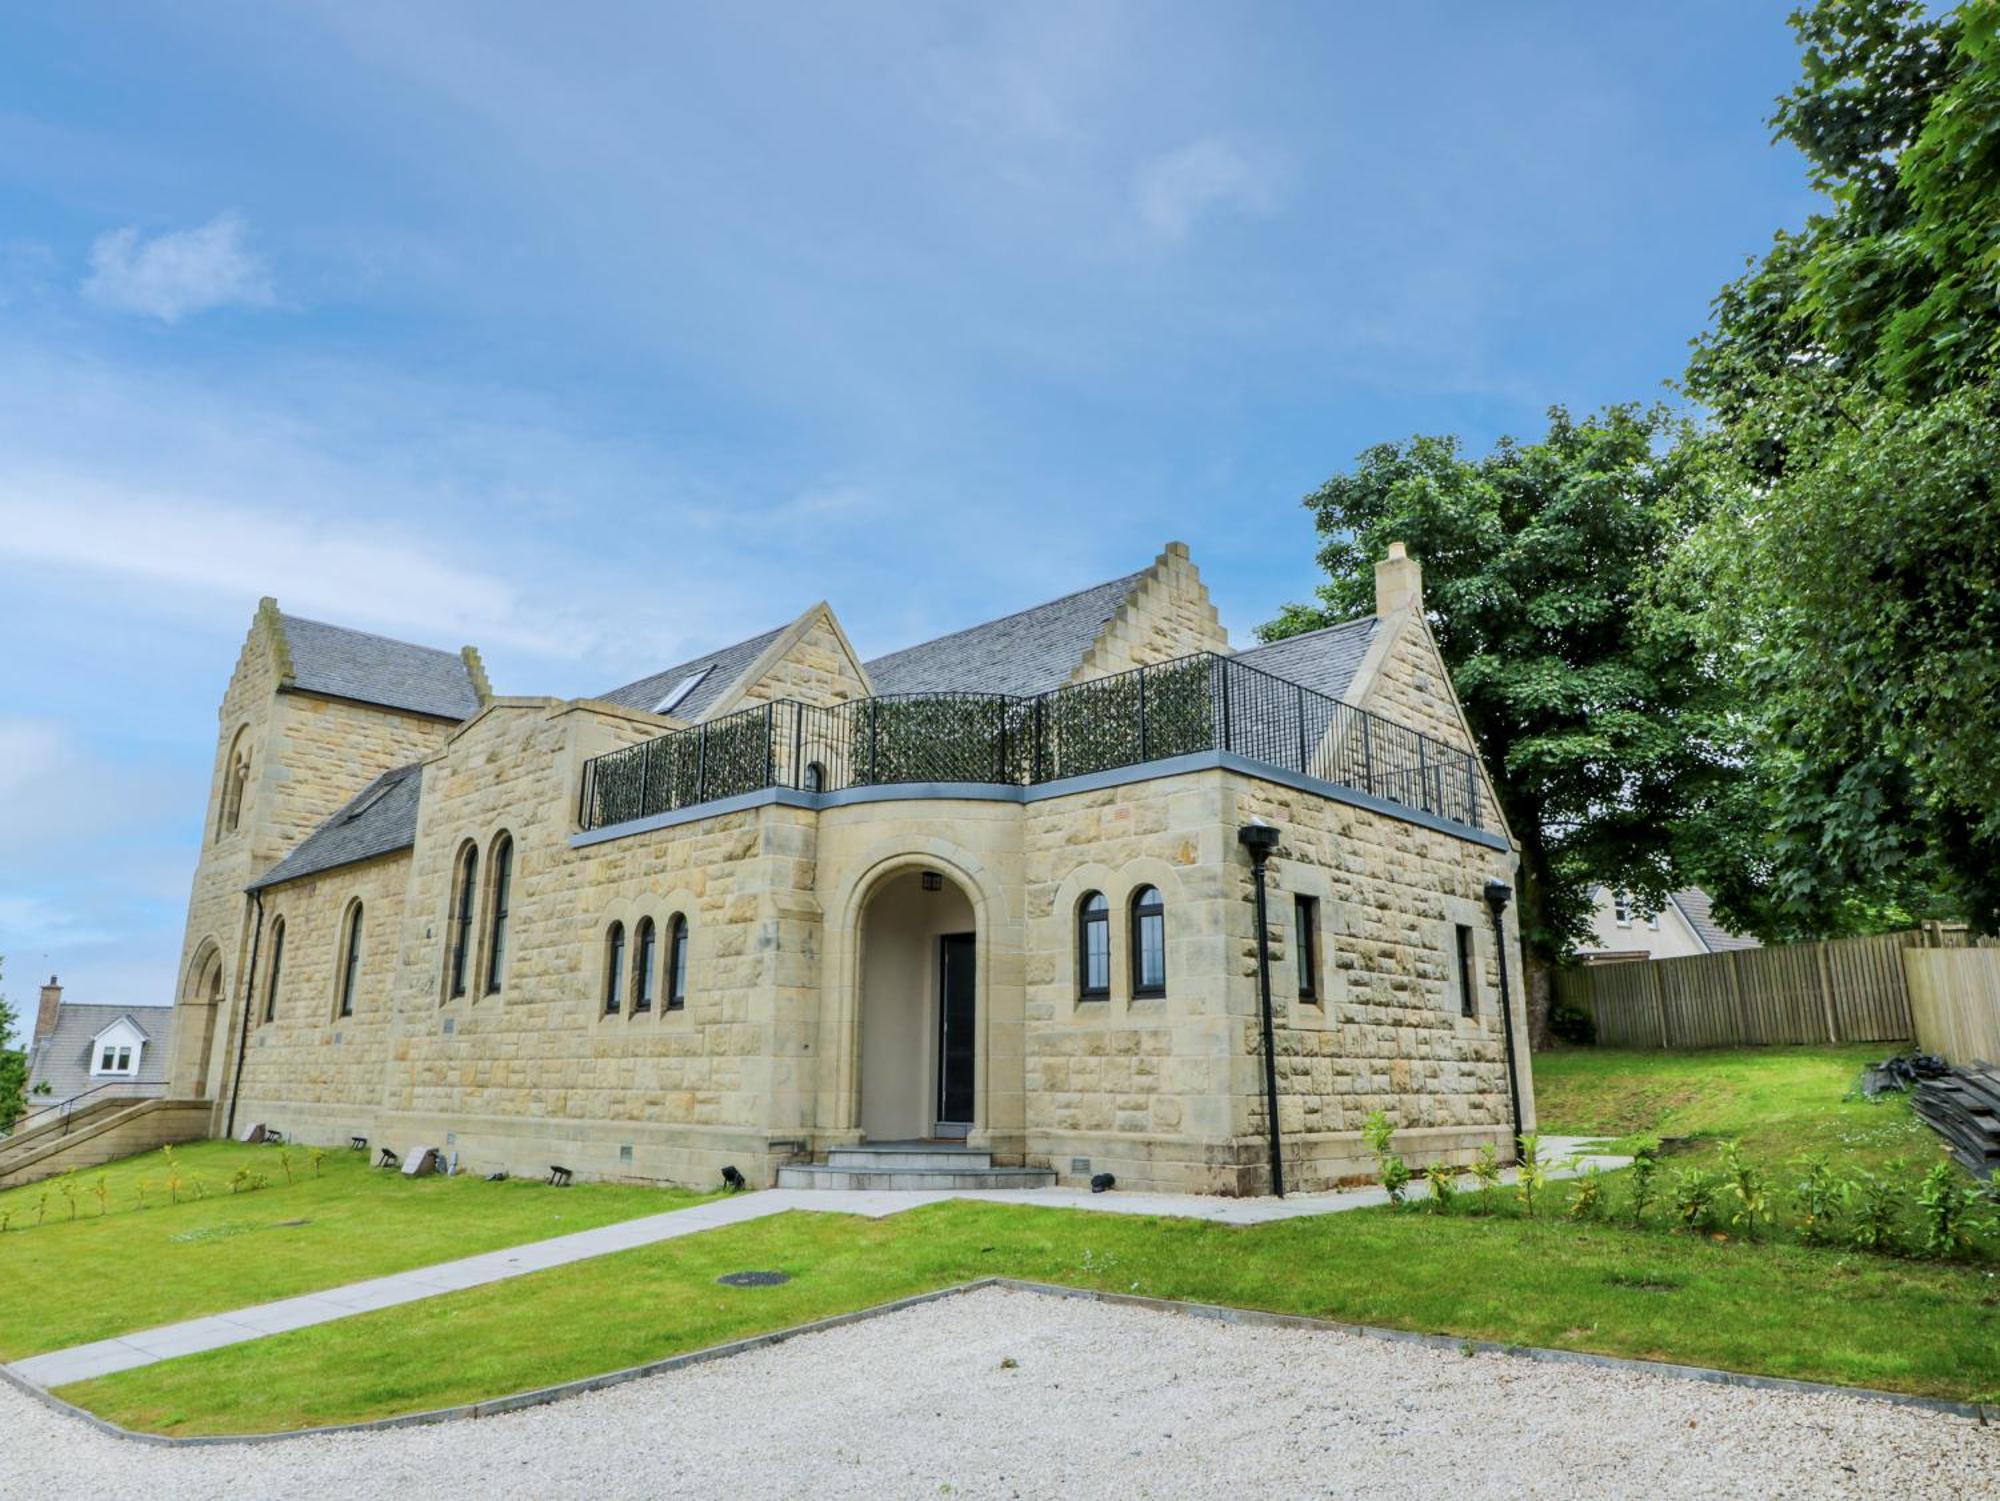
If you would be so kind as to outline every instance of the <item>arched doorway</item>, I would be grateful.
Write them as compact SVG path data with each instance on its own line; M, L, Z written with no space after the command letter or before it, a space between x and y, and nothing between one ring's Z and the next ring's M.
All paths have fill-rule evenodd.
M215 1030L223 999L223 965L219 946L212 939L205 941L189 971L190 980L177 1027L183 1034L192 1052L181 1055L192 1061L180 1070L188 1076L187 1098L207 1099Z
M859 1124L866 1139L875 1142L967 1137L980 1118L977 977L980 962L973 905L964 890L949 876L934 870L909 869L885 879L870 896L861 920Z

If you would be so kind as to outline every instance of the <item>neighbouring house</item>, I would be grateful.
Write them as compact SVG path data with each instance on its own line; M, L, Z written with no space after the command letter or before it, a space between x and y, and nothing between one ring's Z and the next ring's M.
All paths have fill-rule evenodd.
M1593 889L1592 940L1576 950L1584 963L1608 963L1684 957L1762 947L1758 939L1729 932L1715 919L1709 894L1695 887L1672 892L1666 905L1658 911L1648 910L1629 895L1600 886Z
M1378 566L1374 614L1269 645L1233 652L1186 547L1175 542L1142 570L919 645L864 659L824 602L765 632L584 699L496 696L476 652L420 647L259 607L226 692L182 959L174 1094L212 1101L215 1133L267 1123L309 1142L440 1146L473 1169L708 1183L727 1165L763 1184L873 1145L943 1142L1036 1182L1114 1172L1122 1186L1245 1194L1271 1183L1259 948L1269 960L1281 1148L1289 1187L1324 1187L1371 1171L1363 1121L1387 1110L1407 1158L1466 1162L1534 1120L1514 950L1516 853L1424 615L1419 565L1398 546ZM1243 829L1276 827L1263 934Z
M41 993L29 1049L27 1109L29 1115L85 1097L107 1098L161 1093L167 1080L176 1009L160 1005L127 1007L65 1001L57 977L51 976Z

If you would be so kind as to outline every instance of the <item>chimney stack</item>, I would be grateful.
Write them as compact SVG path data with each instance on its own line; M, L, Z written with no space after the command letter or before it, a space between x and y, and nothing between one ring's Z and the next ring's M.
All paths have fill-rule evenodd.
M1376 613L1378 617L1386 617L1404 610L1421 612L1423 608L1421 568L1417 561L1409 557L1404 542L1390 542L1387 556L1375 565L1376 589Z
M56 1025L62 990L56 976L52 974L48 983L41 988L39 1004L33 1037L33 1043L40 1043L52 1033Z

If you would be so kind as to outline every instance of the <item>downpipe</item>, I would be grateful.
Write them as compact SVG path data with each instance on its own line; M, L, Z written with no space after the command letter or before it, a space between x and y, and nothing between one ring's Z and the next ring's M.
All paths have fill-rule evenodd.
M1254 912L1257 931L1258 967L1270 1169L1273 1195L1283 1199L1285 1193L1275 1053L1275 1033L1271 988L1266 875L1268 860L1280 841L1280 829L1255 818L1238 829L1239 841L1251 855L1254 885Z
M229 1100L226 1113L224 1139L233 1140L241 1076L247 1054L247 1041L254 1004L255 980L259 958L263 912L261 892L252 892L255 915L252 944L243 986L244 1006L235 1065L231 1075Z
M1512 888L1499 880L1488 880L1483 893L1491 914L1496 945L1507 1079L1510 1099L1517 1164L1521 1161L1524 1151L1524 1125L1519 1088L1515 1036L1511 1012L1508 953L1504 930L1503 914L1513 895Z

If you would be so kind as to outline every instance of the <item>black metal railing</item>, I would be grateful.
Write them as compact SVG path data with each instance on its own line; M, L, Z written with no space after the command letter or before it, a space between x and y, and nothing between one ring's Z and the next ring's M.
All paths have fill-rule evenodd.
M822 707L781 699L595 757L585 764L579 804L580 826L595 829L773 787L823 791L920 782L1034 785L1205 751L1229 751L1259 763L1325 780L1472 827L1482 826L1477 764L1470 752L1230 658L1202 653L1026 697L980 693L899 693Z

